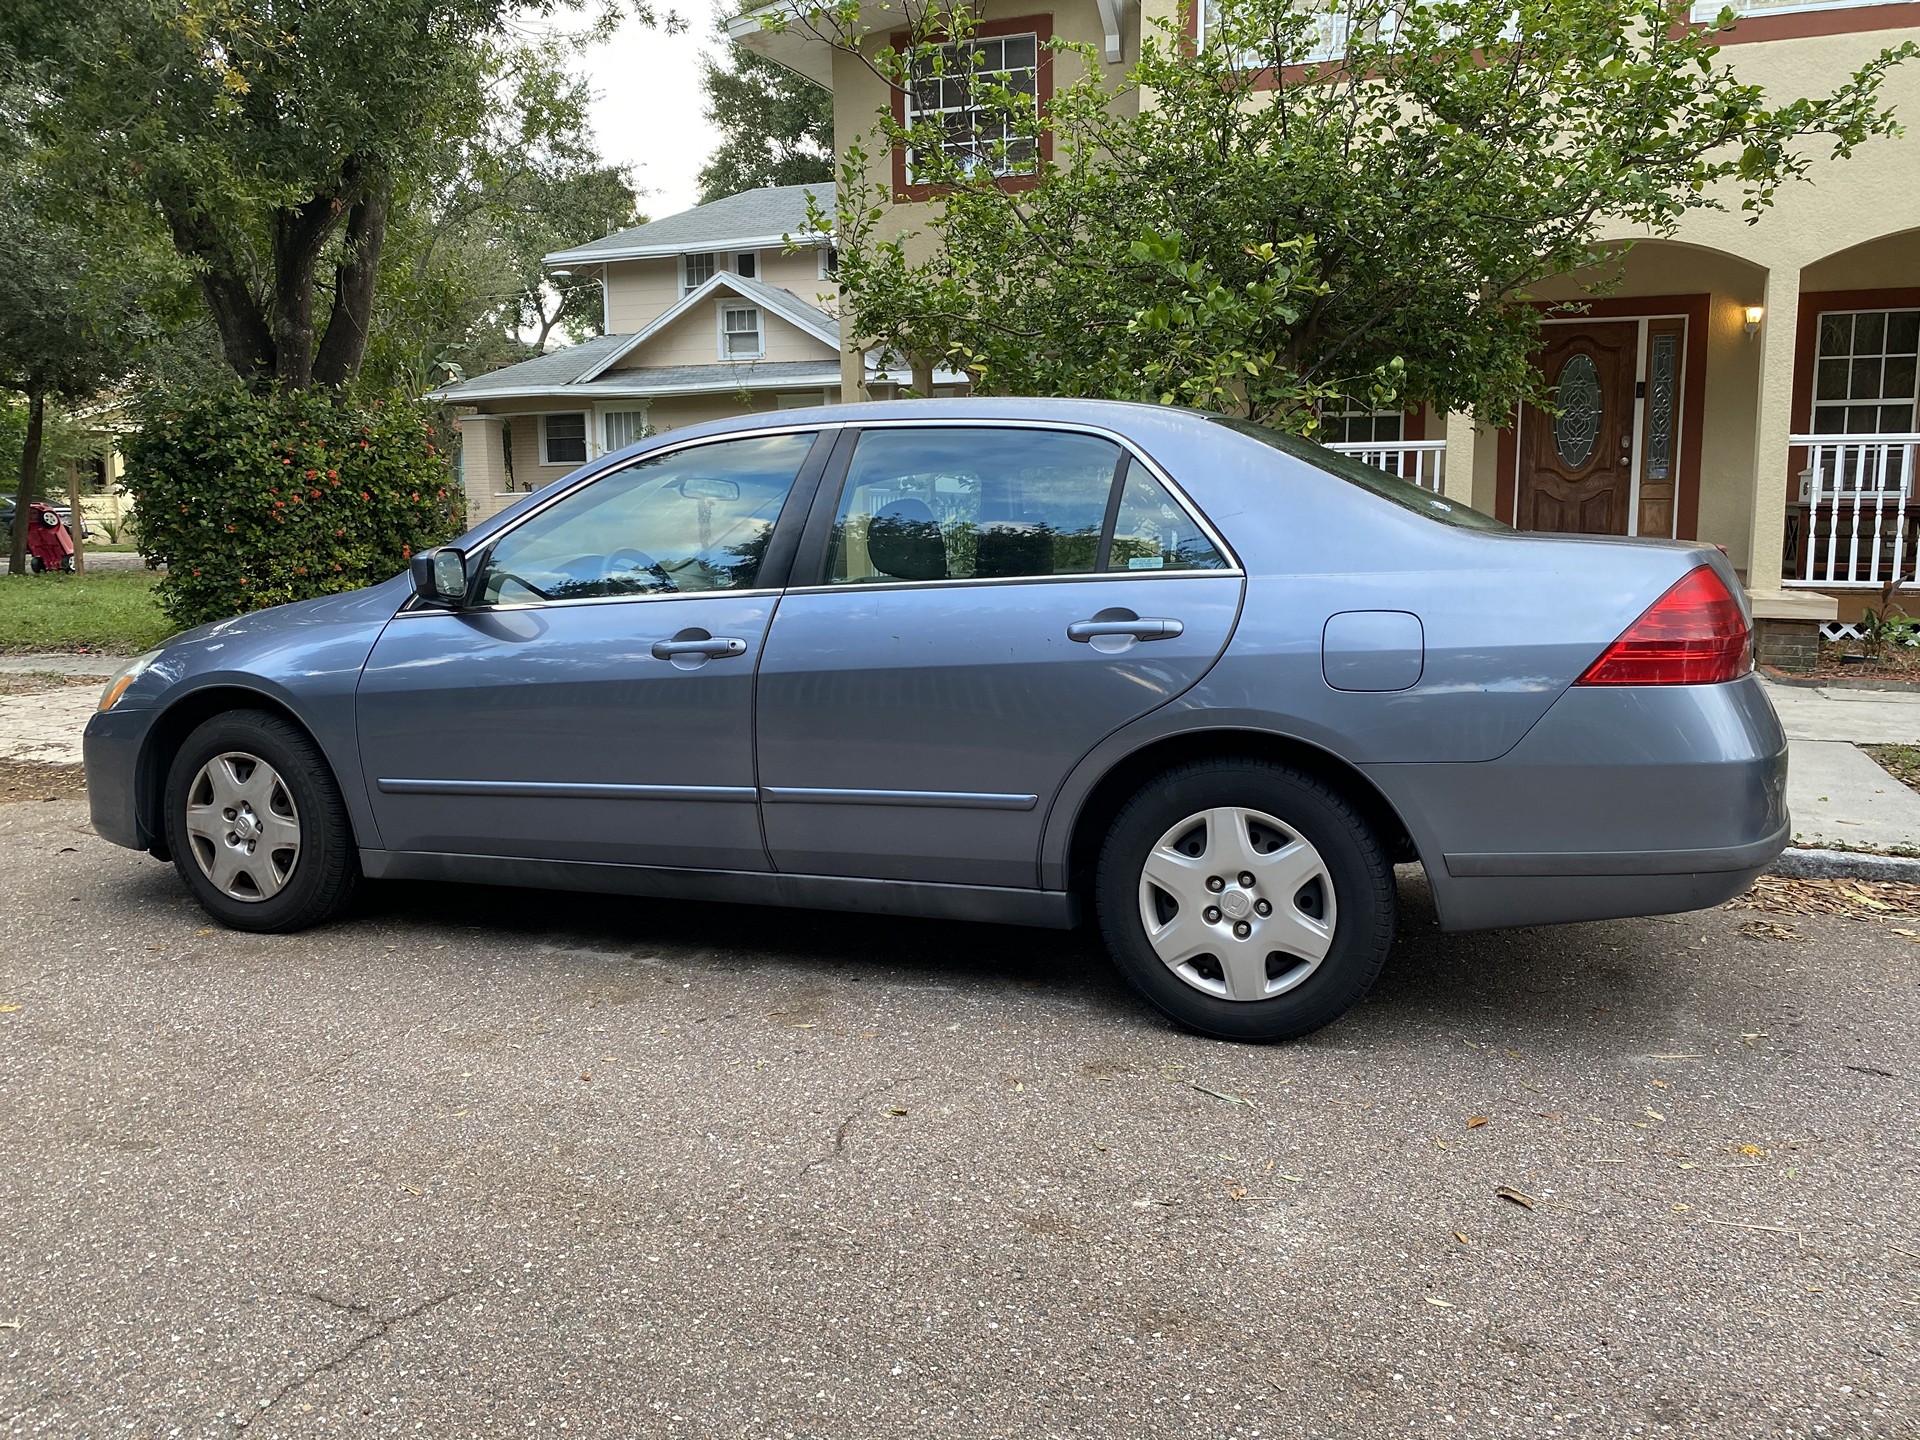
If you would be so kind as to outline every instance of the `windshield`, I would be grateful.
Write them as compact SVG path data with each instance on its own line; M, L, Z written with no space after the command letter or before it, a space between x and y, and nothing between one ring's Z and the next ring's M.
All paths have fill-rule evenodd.
M1505 523L1307 439L1250 422L1211 415L1210 420L1435 521L1464 528L1505 531L1512 528Z

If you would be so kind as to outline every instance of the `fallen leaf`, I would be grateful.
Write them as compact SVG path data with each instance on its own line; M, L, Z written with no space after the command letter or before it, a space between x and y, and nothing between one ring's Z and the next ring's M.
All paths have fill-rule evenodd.
M583 1082L590 1082L592 1077L590 1072L582 1072L579 1078Z
M1665 1121L1668 1117L1660 1113L1654 1111L1650 1108L1647 1108L1644 1114L1657 1121Z
M1470 1244L1468 1237L1462 1232L1457 1230L1452 1232L1454 1237L1461 1245L1465 1246Z
M9 1013L15 1013L23 1009L23 1005L18 1003L9 1002L5 1003L0 1003L0 1014Z
M900 1107L890 1107L887 1113L891 1116L896 1117L902 1117L907 1115L907 1109Z
M1663 1089L1670 1088L1669 1084L1666 1080L1656 1077L1652 1077L1651 1082L1655 1086Z
M1530 1211L1536 1206L1533 1198L1511 1187L1505 1185L1496 1188L1495 1193L1496 1197L1504 1199L1516 1204Z
M1228 1185L1225 1190L1229 1198L1235 1200L1243 1200L1247 1197L1248 1191L1244 1186Z
M1245 1097L1221 1092L1197 1083L1190 1082L1192 1088L1211 1097L1226 1103L1242 1105L1251 1107L1254 1103Z
M1744 1144L1738 1147L1738 1153L1752 1157L1764 1157L1768 1152L1762 1148L1752 1144Z
M1455 1308L1454 1303L1435 1297L1429 1296L1424 1298L1428 1304L1443 1308Z
M1478 1128L1488 1123L1488 1117L1483 1115L1469 1116L1466 1122L1467 1129L1473 1129Z

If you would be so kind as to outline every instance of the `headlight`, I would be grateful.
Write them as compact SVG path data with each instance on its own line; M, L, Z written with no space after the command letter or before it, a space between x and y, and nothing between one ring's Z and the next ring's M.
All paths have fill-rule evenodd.
M131 684L157 659L161 652L154 650L136 657L116 673L103 692L97 707L100 712L112 709L122 697Z

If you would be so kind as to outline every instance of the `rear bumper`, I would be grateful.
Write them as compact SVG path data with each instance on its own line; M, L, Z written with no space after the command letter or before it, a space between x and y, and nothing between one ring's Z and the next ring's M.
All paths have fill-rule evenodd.
M1569 689L1515 748L1498 760L1475 764L1373 766L1367 771L1401 812L1426 865L1444 929L1464 930L1669 913L1712 906L1742 892L1788 843L1785 737L1757 680L1750 677L1727 685Z

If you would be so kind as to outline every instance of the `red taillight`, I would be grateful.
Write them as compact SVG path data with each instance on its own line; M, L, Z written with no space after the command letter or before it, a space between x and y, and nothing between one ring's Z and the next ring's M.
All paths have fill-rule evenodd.
M1703 564L1678 581L1617 639L1575 683L1582 685L1659 685L1720 683L1740 678L1752 669L1751 632L1738 603L1714 568Z

